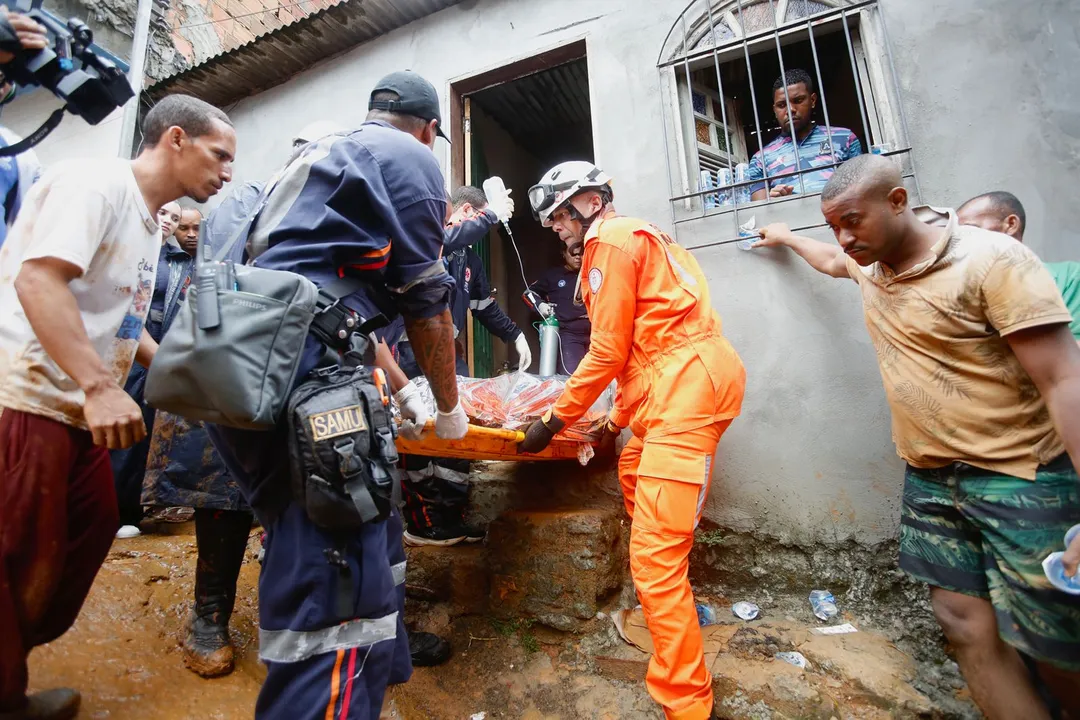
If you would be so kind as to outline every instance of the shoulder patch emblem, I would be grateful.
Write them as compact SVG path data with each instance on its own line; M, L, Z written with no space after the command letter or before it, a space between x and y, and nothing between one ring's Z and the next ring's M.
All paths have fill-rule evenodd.
M588 278L590 288L593 294L597 293L601 286L603 281L603 276L601 271L597 267L590 270Z
M566 286L566 280L561 278L558 282L558 287L562 288Z

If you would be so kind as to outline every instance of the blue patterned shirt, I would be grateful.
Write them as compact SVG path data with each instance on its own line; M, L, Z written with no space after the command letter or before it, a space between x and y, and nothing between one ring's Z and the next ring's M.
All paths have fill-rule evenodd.
M855 134L847 128L832 126L830 135L823 126L815 124L814 129L799 143L798 152L799 164L797 168L790 135L783 133L764 147L765 165L768 170L769 184L772 189L780 185L792 185L795 194L820 192L835 172L831 167L815 172L805 172L800 183L799 176L792 174L800 170L806 170L845 161L862 153L861 143ZM752 156L747 175L748 180L765 179L761 151ZM766 185L763 181L750 186L751 193L764 189Z

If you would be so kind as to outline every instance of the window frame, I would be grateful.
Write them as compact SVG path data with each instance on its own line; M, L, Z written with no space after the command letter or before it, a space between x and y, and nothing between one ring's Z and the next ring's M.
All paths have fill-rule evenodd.
M793 40L811 40L815 61L814 72L820 86L820 71L817 67L817 39L840 29L844 33L863 120L860 133L865 139L864 153L882 145L882 154L898 156L905 166L904 177L913 179L917 197L919 191L906 139L908 135L887 33L877 0L816 0L830 9L791 20L745 35L734 13L759 3L754 0L693 0L670 30L658 63L662 86L669 88L662 98L669 178L673 172L670 201L674 225L705 216L733 214L737 226L739 209L819 194L809 193L720 206L705 200L711 187L702 187L701 174L709 167L701 161L703 152L709 165L718 161L733 170L736 163L749 161L765 144L756 99L752 99L760 146L747 149L741 122L727 93L703 86L693 80L693 73L710 67L717 72L720 89L719 65L742 59L747 62L749 81L753 86L753 74L749 67L749 58L760 53L778 52L784 70L782 47ZM727 111L727 128L721 120L709 117L712 105L707 101L705 117L693 110L691 92L706 92L706 97L724 103ZM726 130L730 152L722 153L697 141L696 120L709 121L711 138ZM709 29L722 22L736 36L699 49ZM684 45L693 48L687 55L666 52L674 33L685 32ZM786 17L790 0L759 0L771 4L777 17ZM688 30L686 13L703 3L707 6L694 19L692 35ZM828 104L823 89L818 91L828 127ZM670 162L673 148L677 162ZM807 169L792 177L815 171Z

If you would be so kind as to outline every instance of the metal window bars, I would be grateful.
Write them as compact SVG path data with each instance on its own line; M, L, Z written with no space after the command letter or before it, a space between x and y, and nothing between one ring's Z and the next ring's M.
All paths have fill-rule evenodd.
M823 27L839 35L834 26L840 24L852 75L866 150L889 156L910 155L907 124L899 94L899 85L884 19L876 0L817 0L797 4L789 0L692 0L669 30L658 63L662 86L675 80L674 131L685 136L676 140L679 173L683 191L669 198L674 226L705 217L730 215L738 235L740 209L792 201L807 196L805 175L840 166L832 138L832 125L819 51L820 32ZM770 177L752 63L751 57L764 51L771 38L783 78L787 73L782 40L808 39L814 66L813 70L826 130L830 163L810 166L801 159L797 142L792 142L796 170ZM757 153L762 157L763 179L737 181L732 138L744 129L730 126L721 64L737 62L740 54L745 65L757 147L747 148L746 163ZM892 94L896 118L888 117L871 128L866 98L873 95L869 72L862 72L851 26L871 14L881 31L879 54L884 57L893 87L877 88L879 92ZM715 158L704 157L697 141L693 105L694 82L691 73L705 68L710 57L720 99L720 127L715 128L718 137L724 136L726 151ZM778 177L798 178L799 192L776 198L766 191L764 200L740 202L740 190L763 184L767 191ZM668 175L673 192L676 180L672 173L672 145L666 113L662 111ZM702 177L717 175L710 167L727 162L726 182L702 188ZM922 196L914 170L901 173L913 181L916 197ZM677 208L681 202L689 212L696 202L698 211L679 218ZM789 113L787 130L796 139L795 124ZM702 247L738 242L740 237L698 246ZM683 83L689 104L680 99L678 84ZM786 84L783 88L785 103L790 103ZM693 153L682 150L683 142L692 147ZM752 23L764 24L764 29L751 29ZM768 16L763 23L762 9L767 6ZM862 63L878 59L863 56ZM671 48L673 38L682 42ZM799 15L787 21L788 14Z

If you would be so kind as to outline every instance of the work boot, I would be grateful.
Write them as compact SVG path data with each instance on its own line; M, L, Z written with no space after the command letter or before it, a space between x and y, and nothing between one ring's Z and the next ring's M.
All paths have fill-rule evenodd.
M231 644L228 627L235 601L236 585L251 526L251 516L246 512L197 509L195 515L198 555L195 584L195 604L186 634L181 644L185 666L202 677L216 677L230 673L234 667L234 649Z
M56 688L35 693L29 696L27 704L22 710L17 711L0 713L0 720L71 720L77 716L81 701L81 697L77 690L66 688Z
M231 673L234 668L234 649L230 641L227 622L223 625L214 621L213 617L200 617L198 608L192 615L186 636L181 644L185 666L200 676L208 678L217 677Z
M432 633L408 631L408 640L413 667L430 667L440 665L446 662L451 657L451 648L449 642Z
M406 481L403 485L405 504L404 518L406 525L404 540L408 546L432 545L437 546L453 546L465 541L471 543L482 541L486 535L486 531L467 524L464 519L468 504L468 462L442 458L433 459L413 456L407 459L406 470Z

